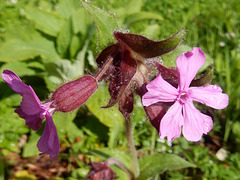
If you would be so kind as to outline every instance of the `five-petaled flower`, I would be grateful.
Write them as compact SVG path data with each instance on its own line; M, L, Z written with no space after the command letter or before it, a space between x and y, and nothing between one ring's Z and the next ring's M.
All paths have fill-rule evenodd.
M193 50L181 55L177 58L178 88L174 87L162 78L161 74L146 86L148 92L143 95L142 100L144 106L149 106L156 103L163 102L172 102L174 103L168 110L165 114L160 121L159 132L160 138L167 137L168 141L173 141L174 138L180 137L181 129L184 137L190 141L199 141L203 134L207 134L212 128L213 123L211 117L203 114L194 107L193 101L199 102L216 109L223 109L227 107L229 98L227 94L223 94L221 88L217 85L210 85L203 87L190 87L190 84L193 79L202 65L204 64L206 59L204 54L200 48L193 48Z

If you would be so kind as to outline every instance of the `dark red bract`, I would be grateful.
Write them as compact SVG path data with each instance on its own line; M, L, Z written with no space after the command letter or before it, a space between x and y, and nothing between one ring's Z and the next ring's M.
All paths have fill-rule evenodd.
M104 79L109 81L109 92L111 97L108 103L105 107L106 108L110 107L118 103L119 109L124 117L129 117L133 109L134 100L133 93L135 91L141 94L142 90L141 89L144 84L148 83L148 74L150 73L150 69L146 63L152 60L150 59L156 57L169 52L175 49L180 42L184 33L183 29L169 38L161 41L154 41L147 38L143 36L129 33L125 33L117 31L114 32L114 36L118 42L108 47L101 52L96 61L100 70L95 77L99 81Z
M91 168L86 178L92 180L112 180L114 179L116 175L115 174L110 167L109 167L107 162L91 162L90 164Z

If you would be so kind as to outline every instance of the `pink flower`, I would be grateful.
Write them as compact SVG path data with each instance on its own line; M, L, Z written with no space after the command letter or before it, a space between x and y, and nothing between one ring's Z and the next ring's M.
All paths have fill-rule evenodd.
M142 100L144 106L149 106L156 103L161 102L174 102L174 104L169 108L167 112L160 121L159 134L160 138L167 137L168 141L172 141L181 135L181 127L183 135L187 140L192 141L199 141L203 134L207 134L212 128L213 123L211 117L203 114L194 107L193 101L197 101L213 108L218 109L223 109L227 107L229 98L227 94L223 94L221 88L217 85L211 85L203 87L189 87L191 82L197 73L200 68L205 62L206 59L204 54L200 48L193 48L193 50L181 55L177 58L178 86L177 89L163 79L161 75L149 83L146 87L148 91L147 93L143 95Z
M43 154L49 154L51 159L52 158L57 158L59 152L59 148L60 146L57 131L52 118L51 115L55 112L55 108L50 107L53 102L51 101L42 104L34 91L31 86L29 86L22 82L20 78L13 72L9 70L4 70L2 74L3 80L7 82L8 84L12 89L23 97L21 103L21 107L17 108L15 111L20 117L25 119L26 121L26 125L33 129L33 130L37 130L41 128L42 121L46 118L46 121L44 130L42 135L37 144L37 146L39 150Z

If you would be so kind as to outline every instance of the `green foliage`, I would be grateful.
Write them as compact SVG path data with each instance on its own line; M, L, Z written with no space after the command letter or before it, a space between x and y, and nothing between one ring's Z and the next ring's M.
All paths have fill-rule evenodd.
M100 122L104 124L108 127L110 128L109 137L108 146L113 148L114 147L116 146L118 139L118 138L120 134L123 130L124 124L124 120L122 115L118 110L116 107L110 108L104 109L106 108L101 108L101 106L104 106L109 98L110 97L107 91L107 90L106 86L99 86L99 87L96 93L88 100L86 104L89 110L98 118Z
M37 41L32 42L20 40L15 39L13 40L8 41L1 46L0 53L0 61L5 62L11 62L15 61L22 60L32 59L38 56L41 56L46 62L50 62L58 59L59 57L55 50L54 51L54 46L52 42L44 41L45 42Z
M88 70L96 72L95 60L99 52L108 45L115 42L112 33L114 29L143 35L154 40L162 39L170 36L180 29L186 28L185 39L176 50L161 57L165 66L174 66L178 55L192 49L191 47L201 47L207 56L207 61L200 71L204 72L208 68L214 67L214 83L218 84L229 94L230 102L227 110L217 111L205 108L203 111L212 116L214 120L214 130L199 143L189 143L183 138L179 138L170 143L160 140L158 134L147 119L139 98L135 98L135 108L132 116L134 127L134 137L140 159L141 174L139 179L146 179L152 177L166 179L239 179L239 162L240 127L239 123L240 115L240 81L239 74L240 66L239 35L240 3L235 0L224 2L219 5L219 0L185 1L181 0L177 1L109 0L105 1L97 0L90 2L75 0L30 0L19 0L15 4L8 0L0 0L0 71L10 69L17 73L27 84L31 85L43 101L47 98L49 93L65 82L82 76ZM76 158L79 154L88 152L93 160L100 160L93 156L106 160L111 157L115 157L131 170L129 156L126 152L127 142L124 135L123 118L116 108L108 109L101 108L109 99L108 91L105 84L100 84L100 88L84 106L74 112L66 114L56 113L53 118L58 131L62 149L68 149L60 153L60 159L67 157ZM24 158L35 156L39 153L36 147L37 142L43 129L36 132L30 130L25 125L25 121L17 116L14 111L19 105L21 97L12 91L0 78L0 152L4 157L9 152L17 152ZM78 161L78 167L70 172L68 179L80 179L85 177L89 169L86 160ZM223 146L228 151L228 157L223 161L218 160L215 155L217 150ZM7 176L14 176L6 172L7 163L0 158L0 179L4 178L3 172ZM110 166L117 173L117 179L128 179L127 174L116 166ZM21 171L14 178L36 178L25 171ZM27 141L23 148L19 145L19 141L24 134L28 135ZM215 137L220 140L216 142ZM189 167L184 169L179 168Z
M140 175L138 178L139 180L143 180L154 176L168 170L176 170L182 168L191 167L195 167L195 165L190 163L176 155L172 154L155 154L151 155L146 155L139 159L140 171Z
M100 47L103 47L109 45L109 44L114 42L113 39L113 32L114 30L118 30L119 28L115 18L111 15L95 6L91 4L81 1L81 2L83 6L93 19L97 29L99 38L99 43Z
M5 178L4 179L5 173L4 168L4 164L1 153L0 155L0 180L4 180Z
M64 23L64 19L60 18L60 17L55 15L51 13L46 12L42 10L40 10L36 8L28 8L30 9L26 9L25 11L27 18L28 18L34 22L36 29L37 29L51 36L56 37L60 31Z

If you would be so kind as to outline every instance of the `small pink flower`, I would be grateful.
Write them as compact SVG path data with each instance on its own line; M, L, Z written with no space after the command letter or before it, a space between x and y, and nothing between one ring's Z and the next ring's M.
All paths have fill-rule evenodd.
M194 107L193 101L197 101L213 108L218 109L223 109L227 107L229 98L227 94L223 94L221 88L217 85L211 85L203 87L189 87L191 82L197 73L200 68L205 62L206 59L204 54L200 48L193 48L193 50L181 55L177 58L178 86L177 89L163 79L161 75L149 83L146 87L148 91L147 93L143 95L142 100L144 106L149 106L155 103L160 102L174 102L174 104L169 108L167 112L160 121L159 134L161 138L167 137L168 141L172 141L181 135L181 127L183 135L187 140L192 141L199 141L203 134L207 134L212 128L213 123L211 117L203 114Z
M55 108L50 107L52 103L52 101L47 102L42 104L34 91L31 86L29 86L22 82L20 78L13 72L9 70L4 70L2 74L3 80L7 82L8 84L12 89L23 97L19 109L18 107L15 111L20 117L25 119L26 121L26 125L33 129L33 130L37 130L41 128L42 121L46 118L46 121L44 130L42 135L37 144L37 146L39 150L43 154L49 154L51 159L52 158L57 158L59 152L59 148L60 146L57 131L52 119L51 115L55 112Z

